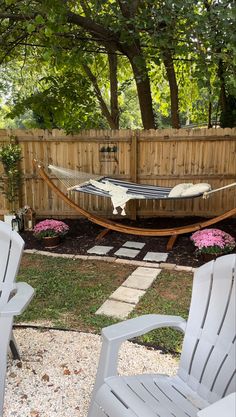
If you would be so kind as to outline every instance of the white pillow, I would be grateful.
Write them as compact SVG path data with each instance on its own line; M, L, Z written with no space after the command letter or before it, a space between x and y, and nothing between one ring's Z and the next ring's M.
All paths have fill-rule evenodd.
M182 192L181 197L188 196L194 196L200 194L201 194L210 190L211 190L211 188L210 184L206 183L198 183L193 185Z
M193 183L181 183L183 184L179 184L173 187L168 196L169 197L178 197L182 196L182 193L186 190L193 186Z

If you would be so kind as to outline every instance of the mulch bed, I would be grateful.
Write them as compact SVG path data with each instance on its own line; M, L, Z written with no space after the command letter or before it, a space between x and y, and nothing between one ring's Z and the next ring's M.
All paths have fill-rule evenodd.
M96 245L113 246L113 249L109 252L108 256L113 256L116 251L127 241L133 241L146 243L144 247L134 259L137 260L142 260L148 251L155 252L167 252L166 247L169 237L152 237L131 235L110 231L98 242L96 238L103 228L92 223L86 219L64 219L65 223L69 225L70 230L59 246L49 249L45 249L42 243L34 237L32 232L23 231L21 234L25 242L25 249L33 249L49 251L53 253L68 254L79 254L83 255L87 254L87 250ZM205 262L200 257L196 256L194 247L190 239L191 233L179 236L173 248L169 253L167 262L188 266L197 267ZM124 224L134 225L145 228L166 228L187 225L197 222L202 219L195 218L157 218L141 219L136 223L127 219L121 220ZM236 219L232 218L223 221L214 226L231 234L236 239Z

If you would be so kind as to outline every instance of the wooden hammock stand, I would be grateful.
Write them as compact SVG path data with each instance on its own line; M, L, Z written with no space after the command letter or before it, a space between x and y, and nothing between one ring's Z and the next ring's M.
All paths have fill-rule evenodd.
M38 163L35 159L33 162L37 169L41 177L48 185L62 200L76 211L81 215L85 217L92 222L106 228L98 235L97 239L102 237L110 230L117 231L123 233L135 235L150 236L171 236L167 244L167 250L171 250L173 247L178 235L193 232L212 225L217 223L236 214L236 207L222 214L211 219L180 227L161 229L154 229L142 228L124 225L121 224L108 219L105 219L99 216L94 215L83 209L81 207L71 200L54 184L46 173L42 165L38 164Z

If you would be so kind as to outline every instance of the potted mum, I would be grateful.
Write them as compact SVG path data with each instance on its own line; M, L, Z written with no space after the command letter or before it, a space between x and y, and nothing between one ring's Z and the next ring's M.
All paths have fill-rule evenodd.
M37 224L36 225L33 230L34 235L37 239L41 239L43 242L45 247L54 247L59 245L62 236L63 237L68 232L69 228L68 224L67 226L63 221L60 221L52 219L47 219L42 221Z
M235 248L236 244L235 239L229 234L221 230L217 229L204 229L193 233L190 239L192 240L196 248L196 254L202 256L205 261L208 261L214 259L219 256L229 253Z

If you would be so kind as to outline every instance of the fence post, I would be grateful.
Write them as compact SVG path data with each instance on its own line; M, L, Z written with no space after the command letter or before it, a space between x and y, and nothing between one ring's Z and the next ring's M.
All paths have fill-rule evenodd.
M137 183L137 176L138 170L137 172L138 152L138 142L139 134L138 130L136 130L132 132L131 142L130 159L130 173L131 181ZM130 205L130 216L131 220L136 220L137 216L137 200L131 200Z

